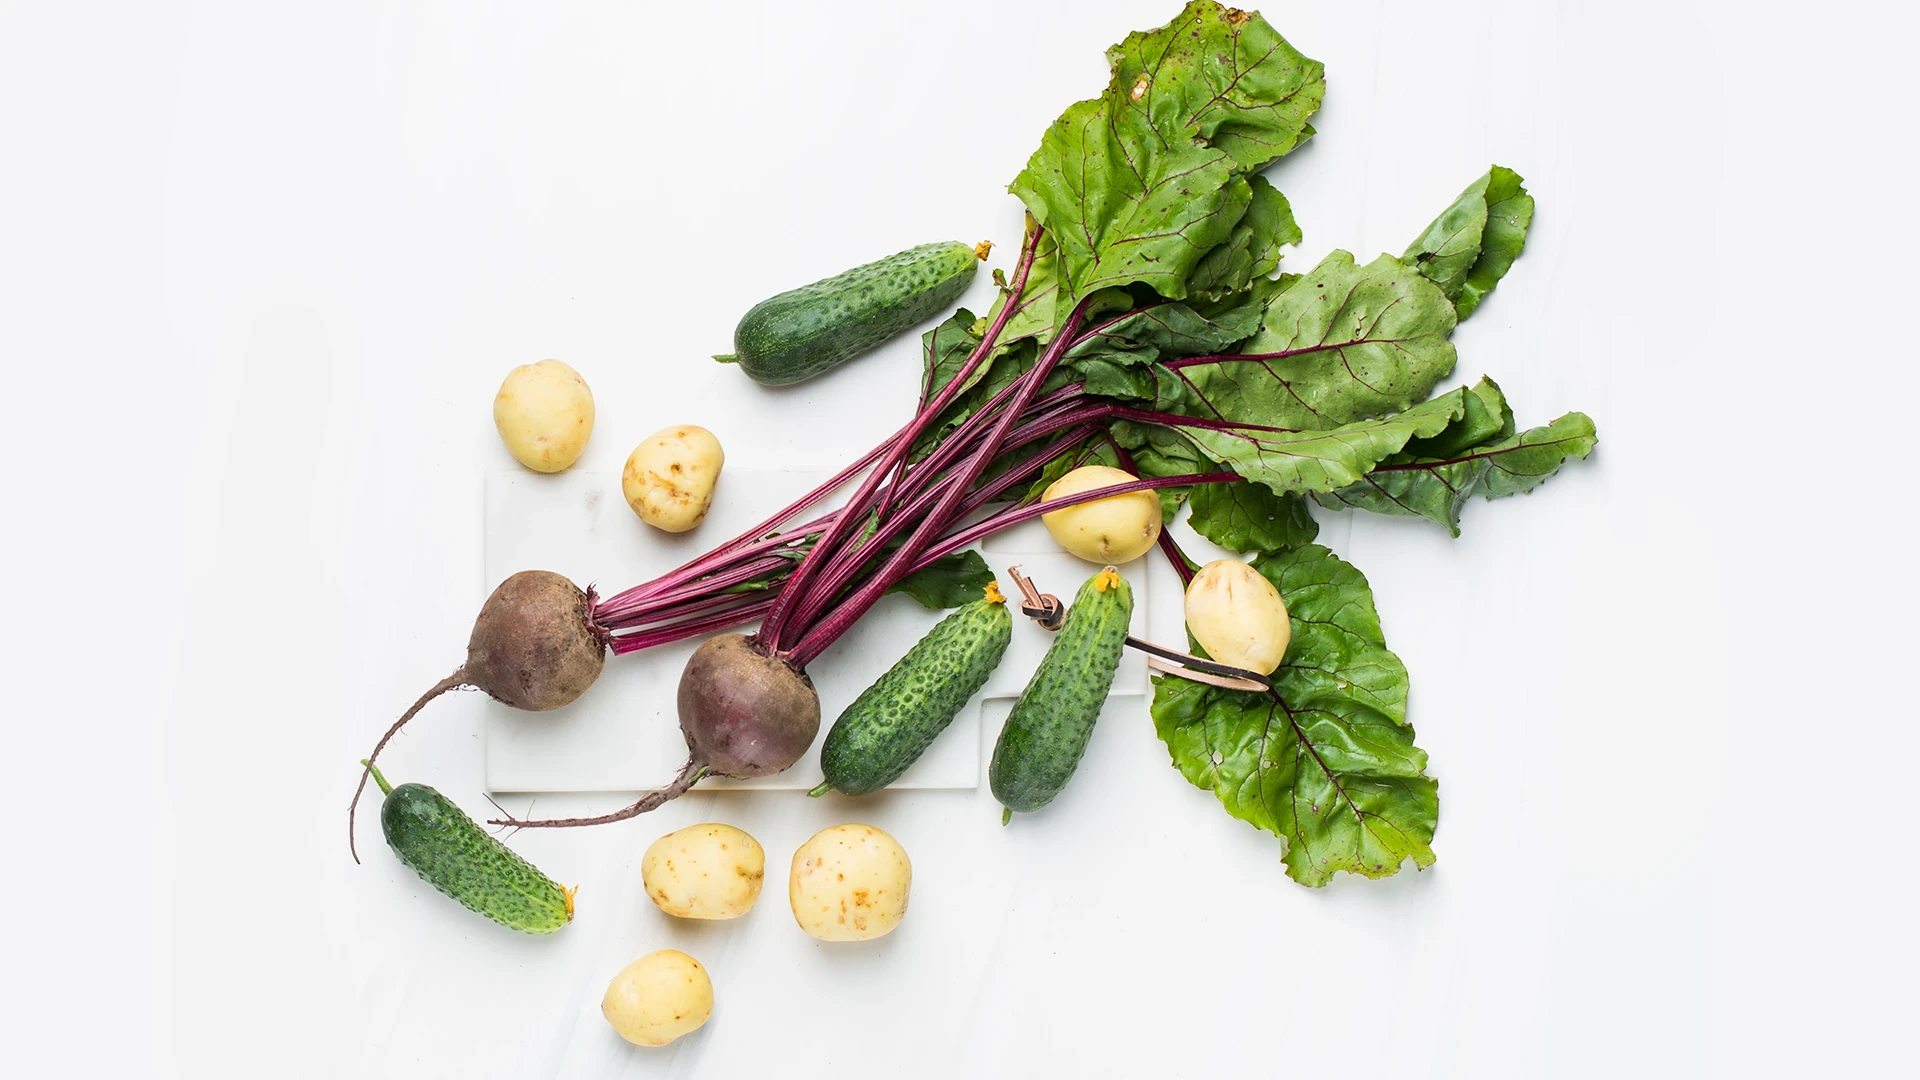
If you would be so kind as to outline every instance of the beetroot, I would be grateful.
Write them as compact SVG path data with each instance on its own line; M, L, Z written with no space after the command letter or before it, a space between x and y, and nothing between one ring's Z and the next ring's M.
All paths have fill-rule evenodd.
M467 661L456 674L463 674L464 682L513 707L530 711L549 711L573 702L595 682L604 664L607 636L592 620L594 597L560 575L545 571L523 571L510 576L490 596L477 616L468 646Z
M743 779L769 775L785 770L810 748L817 734L821 716L818 695L806 674L785 660L761 651L754 640L739 634L725 634L703 643L686 665L676 694L680 721L695 764L706 764L712 774Z
M521 571L504 580L487 599L475 620L464 664L423 694L383 735L368 758L350 808L350 850L354 850L353 824L372 764L386 744L430 701L451 689L473 687L512 707L532 711L551 711L573 702L593 684L603 667L609 635L593 621L595 597L560 575L545 571Z

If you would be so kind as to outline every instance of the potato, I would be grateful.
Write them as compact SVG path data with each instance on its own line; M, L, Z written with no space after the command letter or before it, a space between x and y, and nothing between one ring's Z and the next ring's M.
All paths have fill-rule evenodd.
M641 873L647 894L664 913L680 918L703 919L732 919L752 909L762 888L765 861L763 848L753 837L741 830L718 822L690 826L660 837L644 852Z
M1156 544L1162 525L1160 500L1153 491L1138 491L1085 502L1042 515L1042 520L1053 539L1065 550L1079 558L1102 565L1124 563L1143 555ZM1125 471L1107 466L1092 465L1074 469L1055 481L1043 494L1042 502L1139 479Z
M1207 563L1194 576L1185 594L1185 617L1189 631L1209 656L1220 662L1267 675L1276 670L1284 658L1292 634L1289 615L1283 599L1273 584L1249 564L1231 558Z
M572 367L555 359L548 359L515 368L507 376L496 395L493 412L497 430L510 453L523 465L537 472L554 473L568 468L581 456L591 436L595 420L595 409L591 393L583 378Z
M790 903L799 926L814 938L830 941L858 941L884 936L896 927L906 911L911 880L911 864L903 848L887 832L865 824L842 824L818 832L794 853L790 877Z
M643 441L630 455L623 470L622 488L627 502L643 522L668 532L685 532L700 523L711 506L715 485L725 460L720 442L710 431L694 425L679 425L660 430Z
M707 972L696 959L678 950L664 949L645 955L624 968L610 983L602 1001L602 1012L610 1024L626 1041L643 1046L662 1046L705 1025L713 1009L713 988Z

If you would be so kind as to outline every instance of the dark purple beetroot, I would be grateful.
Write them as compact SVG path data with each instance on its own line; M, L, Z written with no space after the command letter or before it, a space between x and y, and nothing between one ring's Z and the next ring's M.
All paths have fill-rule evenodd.
M771 775L787 769L810 748L818 733L821 715L818 696L809 678L786 661L759 651L751 640L741 634L726 634L706 641L688 661L678 687L677 704L681 726L694 759L709 766L709 773L741 779Z

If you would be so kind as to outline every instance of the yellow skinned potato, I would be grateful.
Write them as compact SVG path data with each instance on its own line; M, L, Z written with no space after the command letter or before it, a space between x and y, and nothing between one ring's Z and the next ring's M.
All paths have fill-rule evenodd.
M1156 544L1162 526L1160 501L1153 491L1139 491L1084 502L1040 516L1051 537L1068 553L1087 561L1104 565L1128 562L1143 555ZM1074 469L1057 480L1043 492L1042 502L1133 481L1139 478L1117 468L1094 465Z
M752 909L761 891L764 874L764 850L754 838L740 829L717 822L690 826L658 838L643 855L642 874L647 894L664 913L680 918L703 919L732 919Z
M1207 654L1219 662L1268 675L1280 666L1290 642L1291 624L1284 600L1270 581L1248 564L1231 558L1207 563L1194 576L1186 592L1184 608L1188 629Z
M653 952L633 962L614 977L603 997L602 1014L625 1040L640 1046L662 1046L703 1026L711 1015L714 998L710 977L697 960L678 950L667 949Z
M525 467L541 473L556 473L569 467L581 456L590 438L596 419L592 393L579 373L561 361L548 359L512 369L496 394L493 411L497 431L510 453Z
M833 826L814 835L794 853L790 875L790 901L797 923L810 935L825 941L857 941L880 937L892 931L905 914L911 881L911 864L903 848L889 834L873 826L855 823Z
M641 443L628 458L622 475L622 489L627 502L643 522L674 534L690 530L704 518L710 508L717 479L724 463L724 453L718 440L709 430L693 425L675 425L654 433Z

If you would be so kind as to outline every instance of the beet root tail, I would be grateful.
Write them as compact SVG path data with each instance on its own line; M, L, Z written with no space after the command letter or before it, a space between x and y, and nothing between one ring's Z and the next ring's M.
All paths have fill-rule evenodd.
M709 766L690 757L679 773L668 785L645 796L630 806L608 814L589 817L523 820L509 816L490 820L487 824L517 828L559 828L597 825L626 820L654 810L688 791L709 772Z
M363 762L363 771L349 808L349 846L355 862L359 863L355 833L358 803L374 768L373 764L384 747L406 724L430 702L442 694L469 685L464 664L427 691L393 723L380 739L371 753Z

